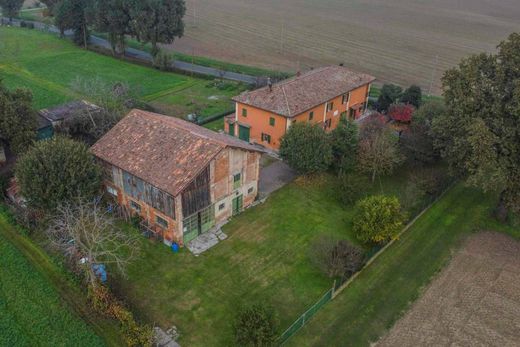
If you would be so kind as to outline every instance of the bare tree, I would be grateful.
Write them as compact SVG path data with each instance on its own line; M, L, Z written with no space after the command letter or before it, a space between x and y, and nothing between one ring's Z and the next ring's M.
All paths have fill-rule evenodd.
M311 261L318 269L331 278L339 276L348 277L359 270L363 263L363 253L361 249L344 240L338 240L330 236L324 236L317 239L312 246L310 255Z
M87 280L95 288L97 284L97 278L94 268L98 263L116 267L121 275L126 276L126 269L138 250L138 236L127 233L117 226L115 219L111 216L98 204L79 200L77 203L68 203L59 207L48 228L48 232L52 245L62 252L76 264L82 263L82 268L85 272Z

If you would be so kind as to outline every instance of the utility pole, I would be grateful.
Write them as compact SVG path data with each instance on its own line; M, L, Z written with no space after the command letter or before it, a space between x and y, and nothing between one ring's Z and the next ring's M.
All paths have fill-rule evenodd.
M284 51L284 47L285 31L285 16L282 20L281 34L280 47L280 52L283 56Z

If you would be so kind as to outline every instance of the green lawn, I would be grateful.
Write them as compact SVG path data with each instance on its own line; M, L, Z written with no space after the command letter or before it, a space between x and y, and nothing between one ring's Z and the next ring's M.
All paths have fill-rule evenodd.
M34 245L27 237L20 235L18 230L13 227L5 213L0 212L0 346L88 346L121 345L117 326L113 323L101 319L89 311L86 300L75 286L40 248ZM90 324L81 319L80 315L88 320Z
M519 227L501 226L490 218L491 209L496 200L460 184L455 187L418 220L416 224L378 258L335 300L324 307L306 327L289 340L287 345L296 346L368 346L386 332L418 296L434 275L443 268L463 238L478 230L494 230L506 232L515 237L520 237Z
M204 117L233 108L230 97L239 93L245 89L243 85L231 82L219 83L173 73L162 72L154 69L130 63L81 49L67 40L62 40L56 36L29 29L0 27L0 77L8 87L27 87L34 92L34 107L39 108L54 106L66 101L83 97L73 92L70 87L72 82L78 78L90 79L99 78L109 83L124 82L133 88L143 100L153 102L154 106L170 115L183 117L189 112L198 112Z
M309 255L312 242L321 235L331 234L356 243L351 230L352 208L346 207L337 201L335 177L326 175L321 178L311 181L298 180L276 192L264 203L244 212L223 228L229 238L197 258L184 249L178 254L174 254L164 245L143 240L143 251L140 258L130 269L128 278L118 283L116 290L129 301L138 314L147 321L157 323L166 328L174 324L181 330L181 345L194 346L205 346L209 340L213 345L228 346L232 341L232 322L237 308L242 304L255 301L273 305L279 314L281 331L287 327L307 308L332 286L333 281L323 275L310 264ZM383 187L390 193L400 193L406 191L407 175L397 174L383 181ZM374 190L379 191L379 184L375 184Z

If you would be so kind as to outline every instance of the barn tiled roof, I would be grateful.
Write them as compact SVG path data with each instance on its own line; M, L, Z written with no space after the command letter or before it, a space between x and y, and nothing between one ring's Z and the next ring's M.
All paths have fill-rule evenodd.
M271 91L269 86L249 92L245 92L233 98L234 101L249 105L287 117L293 117L312 108L324 103L340 95L364 85L372 82L376 79L369 75L355 72L341 66L329 66L316 69L295 77L273 84Z
M181 192L209 163L220 151L227 147L232 147L252 151L260 151L255 147L238 139L224 134L220 134L189 122L176 118L134 109L96 143L92 146L91 150L95 156L136 176L158 188L174 196Z
M91 103L87 101L81 100L78 100L70 102L48 109L42 109L38 111L38 114L52 122L61 121L69 118L82 112L90 111L91 112L98 112L102 109L100 107Z

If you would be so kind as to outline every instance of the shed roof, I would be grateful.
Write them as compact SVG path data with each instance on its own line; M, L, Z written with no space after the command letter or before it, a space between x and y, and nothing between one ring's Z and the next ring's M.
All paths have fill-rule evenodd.
M324 103L340 95L374 81L375 77L365 74L356 72L341 66L329 66L315 69L301 75L273 84L272 91L268 86L252 91L243 93L233 98L234 101L263 109L290 118Z
M52 122L61 121L78 114L80 112L87 111L91 111L96 112L102 109L100 107L87 101L83 100L78 100L47 109L43 109L38 112L40 115Z
M178 195L210 162L213 158L225 148L230 147L251 151L261 151L256 147L226 134L221 134L180 119L140 110L134 109L97 142L92 146L91 150L95 156L132 174L160 189L174 196Z

